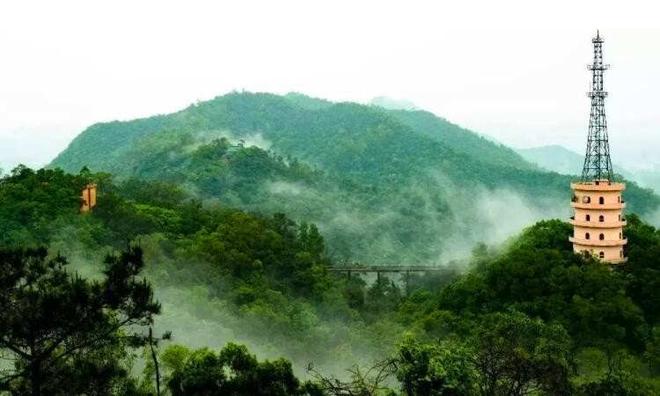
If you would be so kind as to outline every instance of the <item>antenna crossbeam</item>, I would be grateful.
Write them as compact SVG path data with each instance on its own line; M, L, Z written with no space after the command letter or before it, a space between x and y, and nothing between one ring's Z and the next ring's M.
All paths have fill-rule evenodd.
M592 70L602 71L610 69L610 65L608 64L599 64L593 65L595 64L589 64L588 66L587 64L587 69L591 71Z

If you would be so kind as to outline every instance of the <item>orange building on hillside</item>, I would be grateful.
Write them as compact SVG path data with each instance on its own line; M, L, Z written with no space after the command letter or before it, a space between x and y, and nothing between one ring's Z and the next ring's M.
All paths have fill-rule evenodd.
M89 184L82 190L81 197L81 203L80 212L83 213L88 212L96 206L97 200L97 188L96 184Z

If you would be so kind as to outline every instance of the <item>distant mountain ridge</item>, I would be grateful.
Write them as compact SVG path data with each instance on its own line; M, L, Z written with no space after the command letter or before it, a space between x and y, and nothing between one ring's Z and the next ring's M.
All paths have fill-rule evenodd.
M560 145L548 145L536 147L516 149L516 152L529 162L536 164L546 170L568 175L577 175L581 174L584 157Z
M51 163L70 171L86 165L112 166L112 158L123 151L129 149L133 142L147 135L168 129L217 130L227 130L238 136L260 133L267 139L272 141L274 150L287 152L312 162L322 161L323 150L317 150L325 138L347 145L329 152L337 152L346 149L357 156L371 138L395 140L415 139L415 143L433 143L422 138L418 134L442 143L435 148L449 156L458 156L466 154L474 161L525 169L534 168L506 146L497 145L470 131L466 130L424 111L412 112L397 110L388 110L350 103L333 103L296 94L290 94L284 97L268 94L234 93L193 105L184 110L168 115L162 115L125 122L112 122L93 125L72 141L69 147ZM315 143L314 150L308 150L308 143ZM307 134L298 134L302 130L306 130ZM314 158L304 158L313 153Z
M94 124L77 137L50 165L75 173L85 165L96 171L106 171L125 178L132 177L162 180L182 185L200 199L263 212L283 211L300 220L316 222L328 237L329 245L339 257L382 263L423 263L443 261L465 254L477 241L498 242L538 218L568 216L567 194L570 177L543 171L514 151L425 111L388 110L377 106L352 103L336 103L299 94L279 95L241 92L229 94L192 105L179 112L130 121ZM629 195L632 209L641 213L651 212L660 205L658 197L631 184Z
M541 167L548 170L567 175L577 175L581 174L584 157L560 145L550 145L528 148L516 149L517 153L521 155L524 159ZM613 164L614 172L621 175L627 179L632 180L647 188L651 188L660 194L660 170L629 170L616 163Z

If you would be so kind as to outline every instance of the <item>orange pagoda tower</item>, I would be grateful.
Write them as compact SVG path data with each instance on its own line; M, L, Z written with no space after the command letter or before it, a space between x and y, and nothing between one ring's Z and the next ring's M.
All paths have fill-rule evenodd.
M608 264L620 264L626 261L624 250L627 240L623 234L623 227L627 224L622 212L625 206L622 194L626 184L614 180L610 155L604 102L607 94L603 86L603 74L610 66L603 63L602 48L603 40L598 31L596 37L592 40L594 47L594 60L587 68L592 71L592 88L588 95L591 100L591 107L587 147L581 179L571 184L573 196L571 205L574 209L574 216L570 219L575 231L569 239L573 244L574 252L593 255Z
M80 212L83 213L89 212L96 206L97 198L97 188L96 184L90 183L85 186L81 193L81 199Z

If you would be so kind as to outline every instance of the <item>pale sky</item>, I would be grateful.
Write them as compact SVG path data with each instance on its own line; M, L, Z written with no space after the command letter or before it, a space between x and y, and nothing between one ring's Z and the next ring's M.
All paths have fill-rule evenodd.
M660 102L660 32L659 11L652 1L480 1L209 1L122 1L102 2L88 1L7 1L0 4L0 165L7 170L19 162L34 166L45 165L80 132L95 122L136 118L179 110L194 102L237 90L283 93L295 91L332 100L367 102L376 95L406 100L461 125L517 148L558 143L581 153L585 144L589 105L585 92L590 88L587 67L592 55L591 38L598 27L605 38L604 57L613 67L606 75L607 104L613 160L630 167L660 165Z

